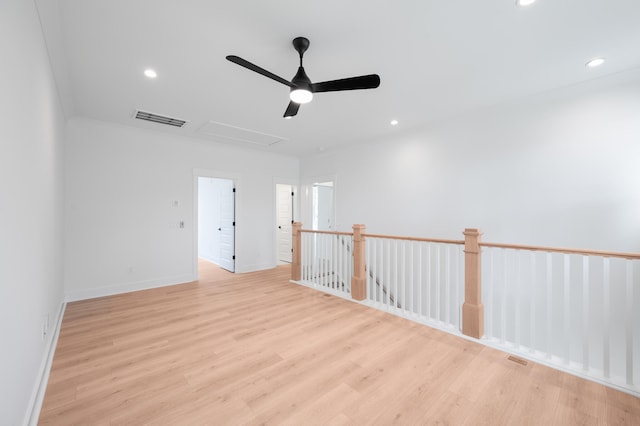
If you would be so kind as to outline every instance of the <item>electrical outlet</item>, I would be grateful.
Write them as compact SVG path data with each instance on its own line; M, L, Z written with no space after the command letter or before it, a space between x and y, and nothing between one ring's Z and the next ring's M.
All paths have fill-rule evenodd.
M44 340L46 337L48 333L49 327L49 315L50 314L46 313L43 319L42 334L42 339Z

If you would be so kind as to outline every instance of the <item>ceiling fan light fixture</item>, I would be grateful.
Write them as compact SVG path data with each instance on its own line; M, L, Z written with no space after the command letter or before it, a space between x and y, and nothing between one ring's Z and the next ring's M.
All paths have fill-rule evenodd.
M305 104L310 102L313 98L312 92L306 89L301 88L297 88L290 91L290 100L299 104Z

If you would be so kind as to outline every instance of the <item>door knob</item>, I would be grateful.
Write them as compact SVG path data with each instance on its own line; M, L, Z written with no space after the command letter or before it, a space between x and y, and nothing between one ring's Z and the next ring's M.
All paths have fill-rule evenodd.
M221 228L218 228L218 231L221 231Z
M280 226L278 226L278 229L282 229L282 227Z

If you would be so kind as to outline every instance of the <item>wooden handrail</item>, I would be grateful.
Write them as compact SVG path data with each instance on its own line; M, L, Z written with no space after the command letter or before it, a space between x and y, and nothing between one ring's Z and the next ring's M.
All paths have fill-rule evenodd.
M640 253L628 253L593 250L574 249L564 248L533 246L508 244L484 242L480 242L480 246L487 247L501 248L505 249L524 250L562 253L571 254L600 256L607 257L613 257L640 260Z
M376 234L362 234L364 237L379 238L387 239L404 240L422 242L440 243L447 244L453 244L464 245L464 240L453 240L441 239L425 238L411 237L399 236L395 236Z
M520 250L524 250L572 254L622 258L636 260L640 260L640 253L631 253L597 250L577 249L539 246L522 245L486 242L480 242L480 246L498 248ZM423 242L464 245L464 240L455 240L399 236L379 234L362 234L363 237L413 241ZM344 235L353 236L352 232L327 231L302 229L300 232L335 235Z
M337 235L347 235L351 236L354 234L349 232L328 231L312 230L307 230L303 229L299 231L301 232L310 233L324 234Z

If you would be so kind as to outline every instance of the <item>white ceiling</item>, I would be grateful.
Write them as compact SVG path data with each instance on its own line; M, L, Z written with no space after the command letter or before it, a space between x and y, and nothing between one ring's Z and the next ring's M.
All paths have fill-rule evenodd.
M53 66L66 114L143 127L211 140L210 136L199 132L210 120L286 139L271 146L254 148L301 157L341 145L365 141L419 126L477 108L640 67L640 0L539 0L530 7L517 7L514 0L414 0L410 1L280 0L225 1L203 0L58 0L36 0ZM317 94L291 121L281 118L289 100L287 87L225 60L226 55L235 54L289 80L297 70L298 57L290 42L295 36L305 36L312 41L303 65L313 82L376 73L382 78L379 89ZM183 130L141 121L131 118L137 108L190 121ZM588 69L583 65L597 55L608 59L600 68ZM159 76L152 81L142 74L150 66ZM389 125L391 118L401 121L395 128Z

